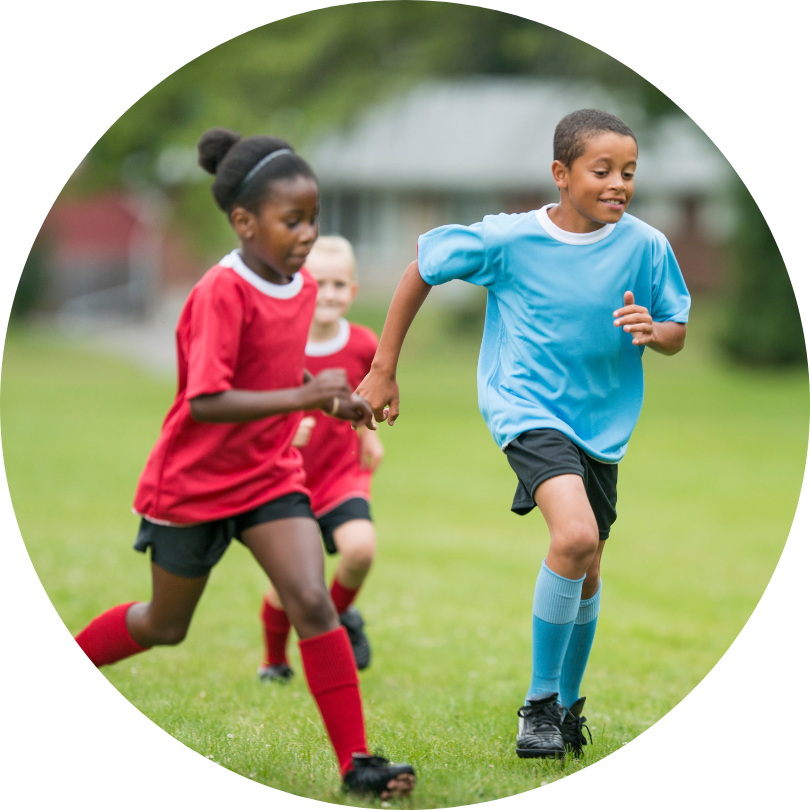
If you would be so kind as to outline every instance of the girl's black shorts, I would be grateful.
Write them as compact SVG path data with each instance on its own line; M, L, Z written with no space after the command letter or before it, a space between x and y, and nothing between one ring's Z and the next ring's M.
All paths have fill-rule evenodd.
M372 521L368 500L360 497L355 497L347 500L317 519L321 532L326 553L332 555L338 552L334 540L333 532L341 525L352 520L363 519Z
M553 429L540 429L529 431L519 436L506 446L505 452L511 466L519 479L511 510L520 515L528 514L535 506L534 493L538 486L550 478L564 474L576 474L582 477L588 498L598 525L600 540L606 540L616 517L618 464L602 463L590 457L561 432Z
M181 577L195 578L207 575L224 554L233 538L241 541L241 532L258 524L291 517L306 517L314 519L308 495L298 492L293 492L275 499L246 512L231 517L189 526L169 526L157 524L142 517L134 548L144 553L151 548L151 561L167 571Z

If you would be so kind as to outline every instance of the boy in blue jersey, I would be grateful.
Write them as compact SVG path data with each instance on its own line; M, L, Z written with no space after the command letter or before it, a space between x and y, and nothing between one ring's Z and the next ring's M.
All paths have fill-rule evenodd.
M432 286L458 278L487 288L487 311L478 369L479 408L492 434L519 479L511 510L523 515L538 506L550 530L550 547L537 579L533 603L532 677L524 706L520 707L516 753L521 757L560 757L568 749L578 756L585 742L580 687L595 632L601 592L600 559L616 513L618 467L640 412L643 395L642 356L645 346L667 355L682 350L691 301L672 250L663 234L624 212L632 197L638 149L634 133L620 118L598 110L580 110L562 118L555 132L552 171L561 202L529 213L491 216L469 227L453 225L436 228L418 238L418 259L407 268L392 301L371 371L357 391L371 403L377 420L393 424L400 412L396 368L405 333Z

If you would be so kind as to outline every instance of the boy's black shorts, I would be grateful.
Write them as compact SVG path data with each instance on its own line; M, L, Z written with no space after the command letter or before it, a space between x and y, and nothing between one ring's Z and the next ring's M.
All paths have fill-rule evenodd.
M241 532L258 524L291 517L308 517L314 519L308 495L295 491L235 516L189 526L167 526L154 523L142 517L134 548L138 551L145 553L147 548L151 548L151 561L167 571L181 577L195 578L207 575L224 554L233 538L241 541Z
M590 457L561 432L553 429L538 429L526 432L512 441L505 449L508 460L519 480L511 510L520 515L528 514L535 506L534 493L538 486L550 478L563 474L576 474L582 476L588 498L597 522L600 540L606 540L616 516L618 464L602 463Z
M338 553L334 540L333 531L346 522L358 519L372 520L368 501L360 497L354 497L340 504L335 508L319 517L317 521L320 527L326 552L331 555Z

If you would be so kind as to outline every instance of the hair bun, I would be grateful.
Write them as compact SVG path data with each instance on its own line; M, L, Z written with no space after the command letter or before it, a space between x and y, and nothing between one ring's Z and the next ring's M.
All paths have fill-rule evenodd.
M203 133L197 145L199 165L210 174L216 174L217 167L228 152L241 138L241 134L224 128L213 128Z

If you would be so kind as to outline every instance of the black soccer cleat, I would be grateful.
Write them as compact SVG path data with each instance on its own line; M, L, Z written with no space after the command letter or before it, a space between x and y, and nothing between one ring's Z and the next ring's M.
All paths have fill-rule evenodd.
M343 789L347 792L360 795L374 795L383 798L407 796L414 787L416 780L414 768L407 764L393 764L382 756L375 756L359 754L354 754L352 758L352 769L347 772L343 779Z
M352 647L356 664L358 670L363 670L369 666L371 658L371 651L369 642L364 630L364 620L358 609L351 605L348 609L339 615L340 624L345 627Z
M554 758L563 757L565 753L565 745L561 729L565 709L557 703L557 693L538 700L530 700L518 710L519 721L516 750L518 757L525 758Z
M563 709L564 714L561 726L561 731L566 750L570 750L577 759L581 756L583 745L589 743L582 732L583 728L587 730L589 739L592 745L592 739L589 727L585 724L586 718L581 714L586 698L580 696L569 709Z
M258 669L258 676L261 681L267 683L272 682L276 682L285 684L289 682L294 675L294 671L285 663L280 663L282 664L262 666Z

